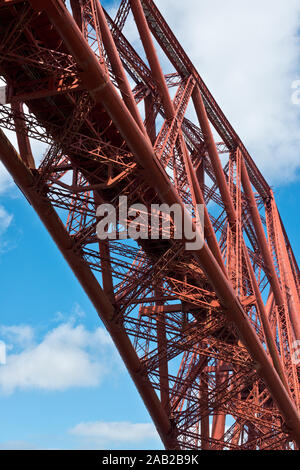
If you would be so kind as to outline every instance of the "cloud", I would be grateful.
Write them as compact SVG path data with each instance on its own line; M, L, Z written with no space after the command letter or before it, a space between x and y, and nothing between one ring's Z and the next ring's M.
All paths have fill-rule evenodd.
M76 326L70 323L64 323L49 331L39 343L32 343L33 334L28 327L2 327L2 331L16 344L21 345L28 344L19 353L7 355L7 364L0 368L0 390L6 394L10 394L18 389L25 390L36 389L54 391L62 391L72 387L94 387L99 385L103 379L109 372L107 364L111 365L113 361L117 361L110 337L102 327L90 332L82 325Z
M32 342L34 337L34 333L33 328L27 325L11 326L6 326L2 325L0 328L0 334L2 338L16 346L24 347L29 346Z
M1 162L0 163L0 194L5 192L7 189L13 185L13 180Z
M6 239L5 233L9 228L11 224L13 219L13 215L8 213L5 208L1 205L0 206L0 254L4 253L5 252L10 249L10 244ZM1 173L0 175L0 181L1 179ZM0 182L0 187L1 185L1 180Z
M157 0L156 4L189 56L219 104L250 152L261 170L271 183L277 183L289 181L296 177L300 166L300 135L299 131L300 119L300 106L292 105L292 82L300 78L299 62L300 54L299 30L300 22L300 4L298 0L266 0L262 2L258 0L247 1L233 0L190 0L186 3L179 0L173 0L171 6L169 0ZM138 34L129 20L126 31L131 39L137 38Z
M108 442L113 443L136 443L144 441L148 439L160 439L154 425L150 423L113 422L105 422L97 421L95 422L85 422L78 424L69 431L72 434L78 437L86 439L98 445L102 445Z
M13 217L13 216L6 211L4 207L0 205L0 235L2 235L9 227L12 221Z

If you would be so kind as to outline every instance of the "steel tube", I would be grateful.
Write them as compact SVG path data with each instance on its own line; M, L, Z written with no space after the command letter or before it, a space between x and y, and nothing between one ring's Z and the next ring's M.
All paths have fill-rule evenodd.
M174 110L173 105L171 100L166 82L162 72L160 64L151 36L147 21L145 17L143 9L140 0L130 0L131 7L134 17L143 45L154 79L157 85L160 92L167 117L167 119L172 119L174 116Z
M90 299L112 338L149 412L166 448L174 449L174 440L172 434L172 426L153 388L144 373L142 365L123 327L115 325L114 321L115 311L109 299L102 289L91 270L81 257L76 253L73 241L49 201L41 196L35 187L35 181L33 175L21 159L2 131L0 129L0 159L39 216L45 226Z
M85 84L94 100L104 106L114 123L119 129L137 161L146 171L148 181L157 191L162 201L170 205L174 203L182 205L163 168L156 158L152 147L139 128L123 102L118 95L113 85L105 79L96 58L81 34L76 24L64 5L61 1L50 0L42 3L38 2L38 9L44 8L72 54L85 73ZM270 362L263 347L260 342L231 286L219 265L206 244L202 250L197 252L196 256L199 263L228 313L229 318L235 322L244 341L257 365L257 371L265 381L287 424L292 431L295 440L300 446L300 418L294 404L291 400L276 371ZM183 244L188 241L183 238Z
M103 9L99 1L96 1L95 4L104 45L116 79L122 95L123 99L132 115L142 131L146 136L147 134L143 122L138 109L130 86L115 44L104 14Z
M230 224L234 227L236 220L236 216L235 211L232 200L229 193L221 163L208 119L206 111L201 95L201 93L198 86L196 85L193 92L192 97L194 104L195 109L204 137L207 147L210 159L215 172L216 179Z
M200 91L198 87L195 87L193 94L193 98L195 109L208 149L209 156L214 170L220 192L223 200L230 225L234 228L237 221L237 216L230 194L214 139ZM270 338L268 340L269 351L273 361L274 366L281 378L287 390L289 390L285 374L283 370L277 349L273 340L269 336L270 331L268 319L261 298L255 275L251 264L248 251L243 238L242 240L242 245L244 254L249 271L253 287L255 292L265 334L266 338Z

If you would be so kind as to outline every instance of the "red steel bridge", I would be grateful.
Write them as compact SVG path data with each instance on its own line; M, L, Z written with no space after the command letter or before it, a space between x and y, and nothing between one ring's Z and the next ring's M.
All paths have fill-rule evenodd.
M5 98L0 107L0 127L17 132L17 151L0 129L0 158L47 229L81 284L111 336L151 416L166 449L294 450L300 447L300 371L293 354L295 341L300 339L299 270L271 189L152 0L121 0L116 17L111 18L98 0L0 0L0 74L5 83ZM157 238L135 242L124 240L99 240L96 233L97 222L96 209L103 202L114 204L117 210L120 196L127 196L130 204L179 204L185 214L188 205L204 204L204 248L187 252L185 240ZM31 150L31 137L48 145L42 163L37 166ZM128 20L137 28L140 44L135 49L124 35ZM188 215L193 219L193 209Z

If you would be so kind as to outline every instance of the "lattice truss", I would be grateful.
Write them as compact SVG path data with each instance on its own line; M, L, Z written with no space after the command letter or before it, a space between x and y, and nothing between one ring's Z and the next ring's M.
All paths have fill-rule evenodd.
M86 291L111 335L150 413L166 449L293 449L300 445L299 396L299 371L293 358L293 342L300 338L299 305L299 271L270 188L152 0L122 0L114 20L97 0L48 0L15 1L1 0L0 5L0 73L5 83L6 102L0 106L0 127L17 132L19 156L2 132L0 140L0 156L22 191L38 213ZM186 251L184 240L149 239L136 242L121 239L101 241L96 237L96 209L100 203L113 203L118 211L119 196L128 196L128 204L143 204L150 209L151 204L205 204L205 247L199 251ZM48 145L38 168L31 148L32 138ZM138 40L132 45L126 37L127 24L136 27Z

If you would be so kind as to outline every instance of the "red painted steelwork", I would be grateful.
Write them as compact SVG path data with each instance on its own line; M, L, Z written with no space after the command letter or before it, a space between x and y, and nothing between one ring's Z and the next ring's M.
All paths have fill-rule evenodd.
M62 0L0 1L0 72L7 84L8 105L0 105L0 126L17 132L20 157L1 131L0 138L0 158L38 214L85 290L110 334L153 420L165 447L169 449L293 449L300 445L299 370L292 357L293 341L300 338L299 302L299 270L270 188L152 0L122 0L115 20L111 19L98 0L71 0L71 12ZM101 202L111 202L119 211L118 196L127 196L129 204L142 204L149 209L152 204L177 204L200 236L194 221L195 205L204 204L204 247L200 250L186 251L187 238L166 240L162 236L133 243L122 240L98 240L96 209ZM122 33L129 14L135 23L149 67ZM30 146L30 137L50 145L42 162L36 169ZM154 36L174 70L165 74L154 45ZM190 106L194 106L200 127L188 118ZM212 126L220 137L216 143Z

